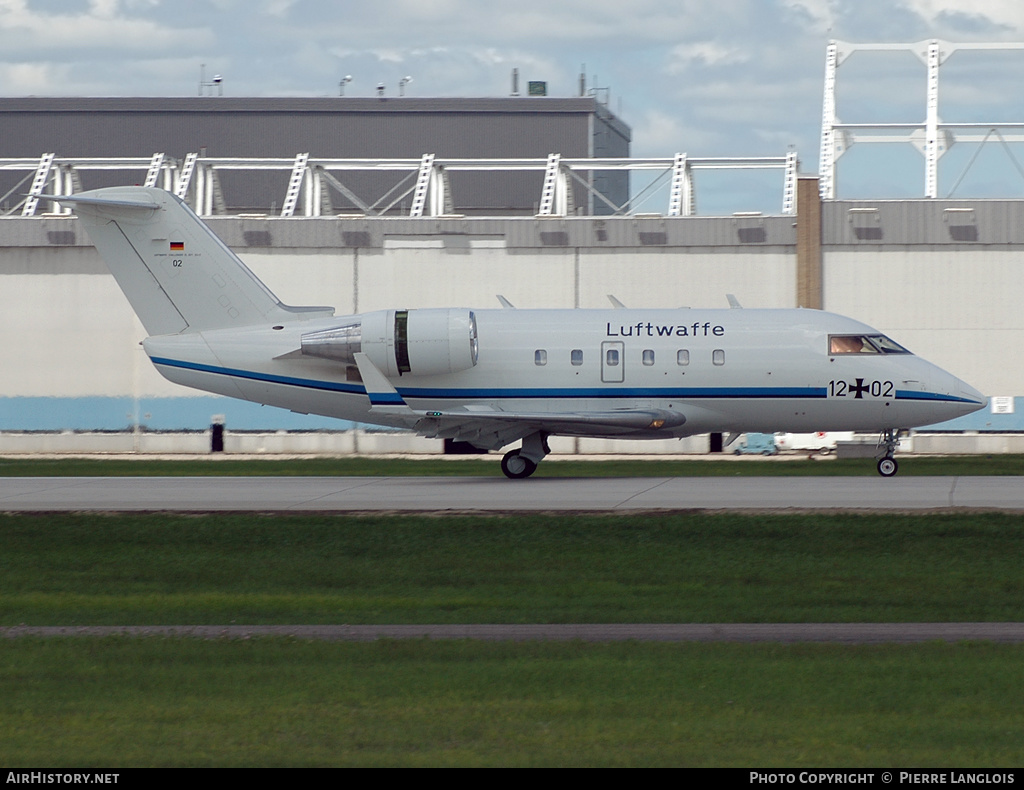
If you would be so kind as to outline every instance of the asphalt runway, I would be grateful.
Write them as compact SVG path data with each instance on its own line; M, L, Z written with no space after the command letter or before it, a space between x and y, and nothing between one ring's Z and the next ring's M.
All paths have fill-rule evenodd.
M1018 477L907 477L886 478L876 477L597 478L536 478L518 481L485 477L152 477L0 478L0 511L162 511L185 512L234 511L401 512L622 512L653 510L877 510L909 511L961 509L1024 511L1024 480Z

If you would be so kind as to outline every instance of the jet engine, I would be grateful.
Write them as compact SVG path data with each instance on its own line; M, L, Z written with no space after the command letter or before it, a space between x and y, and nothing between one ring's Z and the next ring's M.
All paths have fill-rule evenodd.
M476 319L473 311L465 309L427 309L377 311L354 317L346 323L330 329L307 333L301 336L301 352L305 355L329 359L355 366L354 353L363 352L384 375L391 377L407 374L418 376L444 375L476 366L478 357L478 343Z

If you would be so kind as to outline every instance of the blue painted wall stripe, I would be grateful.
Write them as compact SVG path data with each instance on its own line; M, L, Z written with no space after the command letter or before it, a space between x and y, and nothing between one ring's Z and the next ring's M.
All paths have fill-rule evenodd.
M133 429L136 423L154 431L195 431L208 429L213 415L224 415L228 430L259 431L286 430L290 431L347 430L358 425L350 421L314 415L303 415L244 401L211 395L207 396L172 398L142 398L137 403L128 397L16 397L0 398L0 431L120 431Z
M119 431L134 428L136 413L140 424L150 430L167 431L191 431L208 429L213 414L224 414L228 430L261 431L287 430L291 431L346 430L357 425L352 422L314 415L302 415L273 407L266 407L244 401L211 395L179 398L143 398L137 404L129 397L0 397L0 431ZM916 429L921 431L940 430L951 431L1024 432L1024 397L1015 398L1015 412L1010 414L992 414L989 408L943 423Z

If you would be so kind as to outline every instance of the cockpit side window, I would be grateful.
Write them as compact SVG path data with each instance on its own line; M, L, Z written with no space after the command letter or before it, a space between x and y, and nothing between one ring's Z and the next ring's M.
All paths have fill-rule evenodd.
M836 354L869 353L878 353L874 346L867 342L865 336L849 335L832 335L829 339L829 354Z
M882 354L912 354L910 351L886 336L882 335L869 337L870 341L876 345Z
M846 354L911 354L908 350L884 335L830 335L829 340L829 353L833 355Z

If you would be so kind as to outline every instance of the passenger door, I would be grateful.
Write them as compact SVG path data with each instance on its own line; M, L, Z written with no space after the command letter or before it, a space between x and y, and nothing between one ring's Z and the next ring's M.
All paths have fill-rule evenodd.
M604 341L602 345L601 372L601 380L605 383L620 383L624 381L624 341Z

